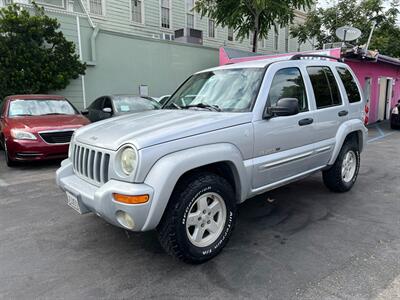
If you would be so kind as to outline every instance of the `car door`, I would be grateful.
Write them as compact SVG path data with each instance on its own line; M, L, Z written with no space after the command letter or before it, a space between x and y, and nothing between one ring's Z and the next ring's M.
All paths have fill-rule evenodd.
M320 141L319 153L314 158L312 162L313 166L327 164L334 149L336 135L341 124L347 120L349 112L342 93L343 93L339 88L337 80L338 80L336 72L326 65L309 65L306 69L312 88L311 99L316 103L316 115L315 134L319 137Z
M95 122L101 120L101 113L100 115L103 106L104 98L105 97L98 97L88 108L88 117L91 122Z
M286 98L297 98L299 101L299 113L295 115L266 118L261 117L253 123L254 129L254 152L253 181L253 189L261 191L266 188L275 186L291 178L296 177L310 170L310 158L313 152L314 143L318 140L315 135L315 113L314 108L308 96L308 90L311 88L305 84L304 78L304 70L291 62L273 63L267 70L264 81L271 83L264 84L267 91L264 106L269 107L275 105L279 99Z

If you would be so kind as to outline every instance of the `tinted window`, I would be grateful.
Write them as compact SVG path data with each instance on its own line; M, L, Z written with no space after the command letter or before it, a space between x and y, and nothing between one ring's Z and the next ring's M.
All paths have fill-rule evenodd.
M276 72L272 82L267 101L268 106L272 106L276 104L279 99L286 98L297 98L299 102L299 111L307 111L308 109L307 98L303 79L299 69L297 68L285 68L287 69L282 69Z
M313 67L308 67L307 70L313 87L317 108L323 108L338 105L342 103L337 83L333 74L329 67L324 67L317 66Z
M356 83L350 71L345 68L341 67L336 68L338 72L342 82L345 88L348 99L350 103L358 102L361 101L361 97Z

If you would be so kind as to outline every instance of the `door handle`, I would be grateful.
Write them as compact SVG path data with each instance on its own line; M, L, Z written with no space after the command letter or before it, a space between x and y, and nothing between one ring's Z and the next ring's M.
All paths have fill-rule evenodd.
M299 120L298 124L301 126L304 126L312 124L314 120L311 118L307 118Z
M338 112L338 116L341 117L348 115L348 111L347 110L343 110L343 111Z

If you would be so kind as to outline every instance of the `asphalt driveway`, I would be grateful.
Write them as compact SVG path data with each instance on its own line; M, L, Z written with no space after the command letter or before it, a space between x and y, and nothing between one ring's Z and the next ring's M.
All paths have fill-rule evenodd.
M96 299L191 298L314 299L392 299L399 290L400 272L400 132L389 131L384 124L370 129L371 141L362 156L362 165L357 183L351 192L344 194L333 194L324 187L319 174L248 201L240 207L239 221L230 243L216 259L200 266L190 266L173 260L163 252L153 232L136 234L114 227L92 214L81 216L65 205L65 194L55 186L54 173L60 162L25 165L12 169L6 167L2 151L0 161L0 299Z

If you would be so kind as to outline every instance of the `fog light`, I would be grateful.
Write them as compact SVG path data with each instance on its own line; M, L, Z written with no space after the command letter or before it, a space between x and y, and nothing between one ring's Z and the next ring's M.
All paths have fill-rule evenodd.
M135 225L133 218L130 215L123 211L117 211L116 213L116 217L118 221L122 226L127 228L128 229L132 229L136 226Z

